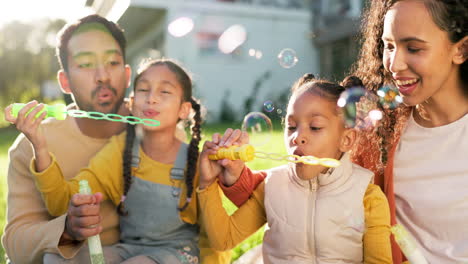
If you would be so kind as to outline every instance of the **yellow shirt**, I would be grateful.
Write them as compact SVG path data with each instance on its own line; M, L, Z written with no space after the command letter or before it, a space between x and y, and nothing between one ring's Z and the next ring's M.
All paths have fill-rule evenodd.
M34 169L34 159L31 164L31 170L35 174L37 186L49 211L53 215L61 215L67 211L70 197L74 194L79 192L79 180L87 180L93 192L101 192L106 200L111 200L115 205L119 205L123 191L123 152L125 145L125 132L119 135L112 137L110 141L90 162L88 168L83 168L77 176L67 181L63 177L61 170L56 161L55 157L51 154L53 161L51 165L45 170L39 173ZM132 168L132 172L134 176L150 182L172 186L181 187L181 193L179 206L183 206L186 200L186 186L184 181L170 179L170 170L174 164L164 164L153 160L146 155L140 147L140 161L139 168ZM202 228L200 236L200 244L201 256L203 263L226 263L230 257L230 252L214 252L209 248L208 243ZM199 222L197 208L197 202L195 192L193 192L191 201L186 209L180 213L181 220L187 223L194 224ZM194 190L198 185L198 172L193 180Z

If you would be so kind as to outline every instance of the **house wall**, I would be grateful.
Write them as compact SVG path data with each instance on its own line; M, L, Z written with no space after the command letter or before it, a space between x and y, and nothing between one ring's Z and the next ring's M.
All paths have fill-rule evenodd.
M264 79L255 95L255 99L252 105L254 111L261 111L264 101L271 100L275 104L275 98L290 87L294 81L307 72L319 73L319 60L316 48L311 40L311 14L309 10L275 8L243 3L224 3L204 1L194 4L167 5L165 15L165 25L154 25L154 32L163 32L163 36L153 37L146 40L139 53L132 56L134 63L151 53L179 60L188 69L192 72L196 86L195 94L208 110L209 121L218 120L222 105L227 103L222 98L228 98L227 102L235 111L238 119L242 119L245 113L244 102L252 93L254 85L260 79ZM232 54L222 54L217 47L217 36L221 35L226 28L239 23L247 30L247 41ZM186 16L193 19L195 27L188 35L178 38L172 36L165 30L170 22L181 16ZM283 48L291 48L297 53L298 61L294 67L288 69L280 66L277 56ZM249 55L250 48L262 53L260 59ZM275 105L284 110L286 105ZM129 43L130 50L133 43Z

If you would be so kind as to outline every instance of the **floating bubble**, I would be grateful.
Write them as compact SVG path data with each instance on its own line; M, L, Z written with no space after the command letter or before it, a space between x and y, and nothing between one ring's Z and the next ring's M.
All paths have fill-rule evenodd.
M287 48L282 50L281 50L277 57L278 57L279 63L283 68L291 68L295 66L298 61L298 59L296 53L293 49Z
M381 111L379 110L374 110L376 109L372 110L371 110L368 115L370 119L374 121L378 121L382 119L383 117L383 115Z
M271 112L275 109L274 105L272 101L268 100L269 101L265 101L263 105L264 105L264 107L265 111L270 112Z
M222 33L218 40L218 47L220 51L226 54L227 54L231 53L245 42L247 37L247 33L245 28L241 25L232 25Z
M338 98L337 104L342 110L345 119L345 123L347 127L355 127L356 123L357 107L356 103L360 101L361 97L362 97L366 94L366 90L360 87L354 87L346 90L341 94L339 100Z
M242 130L248 132L250 138L251 144L258 147L263 145L269 141L272 133L272 123L270 119L264 114L260 112L251 112L245 116L243 122L242 126Z
M379 95L379 100L382 106L385 108L393 109L403 102L403 100L399 93L398 89L396 87L392 86L382 86L377 92L378 97Z
M180 37L184 36L190 32L191 32L194 27L194 23L192 19L187 17L180 17L171 22L168 26L168 30L171 35L175 37Z
M255 53L255 57L258 59L261 59L263 55L263 53L259 50L258 49Z
M283 110L278 108L277 110L277 114L281 115L283 112Z
M249 49L248 54L249 52L249 56L255 56L256 50L254 49Z
M344 117L345 125L348 127L353 127L359 129L368 129L376 124L376 121L382 119L382 112L378 110L378 97L361 87L354 87L348 89L343 92L338 100L337 104L342 110Z

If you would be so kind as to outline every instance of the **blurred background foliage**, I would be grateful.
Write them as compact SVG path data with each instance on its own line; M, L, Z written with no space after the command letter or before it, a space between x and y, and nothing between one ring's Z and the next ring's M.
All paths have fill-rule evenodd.
M47 81L56 81L56 76L59 66L55 54L55 37L57 32L62 28L65 23L63 20L52 20L44 19L29 23L24 23L15 21L4 25L0 28L0 89L1 93L0 100L0 128L9 125L4 119L3 109L8 105L15 102L26 102L35 99L47 103L51 103L42 97L41 86Z

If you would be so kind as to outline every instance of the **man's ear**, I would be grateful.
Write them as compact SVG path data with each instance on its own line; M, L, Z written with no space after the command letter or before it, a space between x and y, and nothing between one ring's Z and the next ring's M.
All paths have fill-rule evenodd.
M131 113L132 113L134 102L134 97L135 97L133 92L131 92L129 96L129 98L127 102L127 107Z
M355 129L351 128L346 128L341 138L340 147L340 151L342 152L346 152L350 150L353 146L356 140L357 136L357 132Z
M468 36L466 36L460 40L455 44L456 48L455 54L453 58L453 62L460 65L464 63L467 59L468 61Z
M131 75L132 73L131 68L127 63L125 66L125 75L127 83L126 88L130 87L131 81Z
M190 111L192 108L192 104L189 102L183 102L181 105L179 112L179 119L183 119L181 120L187 119L190 113Z
M69 80L67 74L64 70L59 70L57 74L57 78L61 88L62 92L66 94L72 94L72 92L70 88Z

